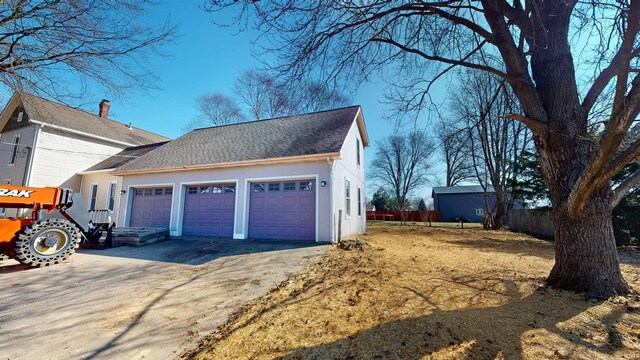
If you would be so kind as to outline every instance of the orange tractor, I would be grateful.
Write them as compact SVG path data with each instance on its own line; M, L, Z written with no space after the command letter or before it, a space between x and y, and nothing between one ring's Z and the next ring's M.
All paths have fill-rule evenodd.
M27 218L14 218L0 219L0 257L6 256L31 266L46 266L66 260L80 244L83 234L81 228L65 210L73 205L72 196L72 191L53 187L37 188L4 185L0 185L0 208L31 209L31 215ZM67 220L57 218L43 219L38 218L42 209L49 214L57 209Z

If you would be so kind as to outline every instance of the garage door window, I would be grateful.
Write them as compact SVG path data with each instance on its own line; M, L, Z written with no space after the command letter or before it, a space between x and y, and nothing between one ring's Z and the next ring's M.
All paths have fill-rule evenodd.
M276 192L280 191L280 183L269 183L268 188L269 191L272 192Z
M235 185L228 185L224 187L225 194L226 193L234 193L235 191Z
M295 191L296 187L296 183L294 182L287 182L285 183L284 184L284 191Z
M211 187L212 189L212 193L214 194L218 194L222 193L222 186L213 186Z
M198 188L196 187L189 187L188 190L188 194L197 194L198 192Z
M254 184L253 187L253 192L265 192L265 184Z
M304 181L300 182L300 190L305 191L311 191L313 190L313 186L311 181Z

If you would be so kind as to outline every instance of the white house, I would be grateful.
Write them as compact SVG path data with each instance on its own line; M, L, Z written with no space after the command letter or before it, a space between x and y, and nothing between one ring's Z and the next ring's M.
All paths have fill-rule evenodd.
M12 97L0 115L0 182L8 184L37 187L49 186L70 188L77 192L82 188L82 177L79 173L129 147L165 141L170 139L108 119L110 103L104 99L100 104L98 114L93 114L26 93L16 92ZM117 210L117 197L110 197L117 193L116 188L110 189L108 185L96 189L95 197L86 197L88 207ZM16 216L16 210L0 209L0 216ZM116 178L114 187L120 186Z
M123 184L117 225L121 227L138 226L167 227L172 236L210 236L239 239L308 240L322 242L337 241L338 231L343 236L364 232L366 227L364 163L364 149L369 143L361 108L353 106L344 108L307 114L199 129L195 130L129 161L108 172L111 176L121 176ZM91 181L92 172L86 172L84 183ZM99 166L95 171L106 170Z

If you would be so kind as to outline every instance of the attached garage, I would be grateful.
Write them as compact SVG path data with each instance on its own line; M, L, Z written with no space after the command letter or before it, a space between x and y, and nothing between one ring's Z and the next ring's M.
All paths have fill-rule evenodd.
M158 187L154 188L134 188L131 208L130 227L156 227L169 228L172 200L173 189L170 187Z
M249 225L249 238L260 239L289 240L316 240L316 185L313 179L267 182L254 182L250 184Z
M202 236L228 238L233 237L236 191L235 184L217 184L211 185L188 186L186 190L184 208L183 227L182 234L188 236Z

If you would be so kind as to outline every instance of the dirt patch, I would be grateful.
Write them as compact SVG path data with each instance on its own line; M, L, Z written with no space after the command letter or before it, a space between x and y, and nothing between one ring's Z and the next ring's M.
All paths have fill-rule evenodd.
M377 225L369 227L370 235L358 237L371 246L362 251L344 251L334 246L319 260L263 297L237 311L224 326L200 343L199 348L185 354L184 358L206 359L271 358L311 359L337 358L398 359L432 358L437 359L516 359L521 358L640 359L640 299L636 296L614 298L603 302L587 302L581 295L542 287L543 281L553 264L553 244L526 236L505 232L417 227L390 227ZM627 280L636 289L640 289L640 253L631 251L621 252L622 268Z

